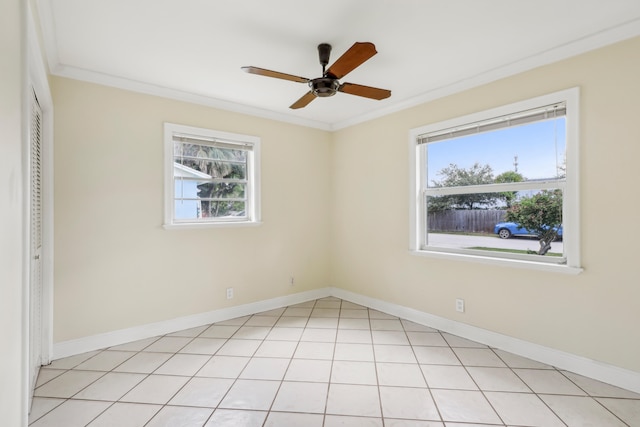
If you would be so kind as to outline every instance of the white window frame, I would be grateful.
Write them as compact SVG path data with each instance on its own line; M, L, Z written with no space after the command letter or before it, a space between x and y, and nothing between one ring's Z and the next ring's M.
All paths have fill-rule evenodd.
M163 228L170 229L251 226L260 225L260 137L245 135L170 123L164 123L164 171L165 175L164 190L165 195ZM232 145L237 144L239 148L250 146L251 150L247 150L247 195L246 216L237 219L228 217L190 220L175 220L174 148L174 139L176 135L186 136L205 141L222 141L226 145Z
M579 87L561 91L428 125L413 129L409 131L410 191L410 227L409 244L411 253L420 256L444 259L461 260L488 264L566 273L577 274L582 271L580 260L579 171ZM530 110L550 105L557 103L566 103L566 177L563 184L563 240L566 262L562 264L538 261L530 257L509 257L502 254L477 251L466 251L429 246L426 241L426 207L423 201L424 193L423 186L426 179L426 144L418 144L421 135L429 134ZM499 187L504 184L494 184ZM540 188L538 183L533 185Z

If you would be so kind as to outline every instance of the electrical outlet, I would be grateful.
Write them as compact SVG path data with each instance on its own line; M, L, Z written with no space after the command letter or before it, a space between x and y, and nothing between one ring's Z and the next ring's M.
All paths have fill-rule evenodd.
M234 288L232 287L226 289L226 298L228 299L232 299L234 296Z
M456 305L455 307L457 312L459 312L463 313L465 310L465 306L464 299L456 299Z
M290 281L289 279L290 286L294 286L295 283L294 276L290 276Z

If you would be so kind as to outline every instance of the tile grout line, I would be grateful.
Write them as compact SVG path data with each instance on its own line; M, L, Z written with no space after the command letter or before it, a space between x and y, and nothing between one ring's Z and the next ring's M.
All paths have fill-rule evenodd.
M114 370L136 355L140 353L146 348L162 338L158 336L154 341L141 349L137 351L131 351L132 355L115 366L108 371L94 370L90 370L76 369L81 365L108 351L110 347L100 350L95 354L79 362L71 368L65 370L65 372L38 386L38 388L59 377L71 371L92 372L104 372L104 374L96 379L92 382L69 397L65 398L61 398L65 400L36 419L29 422L29 424L34 423L48 414L56 408L71 400L84 400L102 402L111 402L111 404L89 422L89 424L105 412L119 401L119 399L115 401L88 399L74 399L73 397L79 393L92 385L109 373L114 373ZM148 377L151 374L147 374L128 391L123 394L120 398L125 395Z
M446 426L445 421L441 411L434 396L431 388L424 372L422 369L413 345L410 339L405 326L401 321L402 328L408 341L413 355L416 360L416 363L421 373L430 397L433 402L435 408L442 424ZM438 330L438 334L446 343L446 341Z
M325 399L324 410L322 417L322 426L325 427L327 420L327 414L329 398L331 390L331 380L333 373L334 364L338 340L338 336L341 314L343 300L340 300L340 310L338 314L338 318L336 328L336 332L333 343L333 348L331 360L331 367L329 373L329 378L327 382L327 394Z
M74 393L63 402L59 405L55 407L57 407L62 405L73 399L73 397L90 386L96 382L100 379L107 375L108 372L104 372L103 374L98 377L93 381ZM79 363L67 371L68 372L74 371L74 368L94 358L105 351L106 351L104 348L94 355ZM111 402L111 404L109 405L102 411L89 421L86 425L90 423L112 406L116 402ZM44 416L39 418L40 419L44 417ZM65 374L60 374L63 375Z
M79 366L89 361L112 351L120 351L127 352L130 350L118 350L111 347L105 348L100 350L95 354L79 362L68 369L60 369L63 373L56 376L39 385L39 388L49 383L57 378L70 372L96 372L101 374L94 380L74 393L70 397L60 398L45 396L33 396L40 398L60 399L62 401L46 412L40 415L37 419L29 420L29 426L46 417L52 412L61 406L71 401L92 401L96 402L109 403L105 408L91 419L87 424L90 424L100 417L117 403L131 403L135 404L159 406L159 408L147 421L144 425L149 425L158 415L161 411L167 407L204 408L212 410L211 414L207 418L204 422L204 425L210 421L222 402L247 369L251 362L262 356L255 356L263 344L268 341L273 341L278 342L282 340L267 340L270 334L277 327L279 321L284 318L290 316L284 316L286 309L293 306L282 307L282 312L276 316L268 316L276 318L275 322L270 325L264 338L260 338L260 343L252 352L250 356L228 356L231 357L247 357L248 361L234 378L230 378L232 382L215 407L204 407L185 405L170 405L169 402L177 396L190 382L196 378L202 378L197 376L200 371L204 368L233 337L244 327L255 317L268 317L265 315L261 316L261 313L256 313L247 317L242 324L238 325L236 330L227 337L224 338L224 342L211 354L189 353L179 353L198 338L209 339L218 339L215 337L202 337L202 335L217 323L210 324L196 335L192 336L176 336L182 338L190 338L187 342L174 352L159 352L143 351L164 338L171 338L174 334L168 334L158 337L147 345L136 351L131 351L132 355L123 360L106 371L98 369L78 369ZM587 397L589 401L594 402L602 408L609 414L612 415L623 424L627 426L629 425L611 410L598 400L598 398L605 399L627 400L640 402L638 398L630 398L615 396L611 396L589 393L586 388L582 387L574 380L567 375L563 371L553 367L548 370L558 373L585 394L584 396L580 395L561 393L538 393L516 372L516 368L510 365L495 349L488 346L481 346L490 350L492 355L498 358L513 375L525 384L529 391L505 391L501 393L514 394L518 394L535 395L563 425L568 425L547 403L541 396L546 396ZM164 404L158 404L139 402L122 402L121 399L152 375L175 376L187 378L186 382L174 392ZM90 387L103 378L112 373L135 374L143 374L143 377L127 391L114 401L108 400L73 398L80 393ZM202 366L191 375L169 374L160 374L156 372L164 366L177 355L204 355L208 357ZM326 299L324 298L313 299L313 304L304 324L301 328L302 332L296 341L293 351L288 359L288 363L280 380L276 391L266 412L265 418L261 425L266 426L272 413L277 413L283 411L273 411L274 404L283 385L294 360L297 350L300 348L305 330L312 329L317 329L309 326L312 316L314 308L332 308L330 307L320 307L318 302ZM159 353L170 354L169 358L164 361L149 372L115 372L116 369L138 355L146 353ZM338 345L341 319L349 319L350 317L343 317L342 311L345 301L338 298L338 310L336 319L335 334L333 340L333 349L329 371L329 377L326 383L327 391L322 418L322 425L327 424L327 411L334 367L336 360L336 354ZM455 350L459 348L476 348L472 346L466 347L454 347L450 341L446 339L443 332L436 329L430 328L442 338L447 345L445 346L425 346L437 348L439 347L448 348L453 354L473 383L481 393L484 399L492 409L504 426L506 423L488 398L486 392L492 392L492 390L483 390L478 383L469 370L469 368L477 367L474 365L467 365L463 363L461 358ZM369 336L371 340L371 350L373 354L373 363L376 380L376 385L380 410L380 420L383 427L386 425L382 404L380 378L377 367L378 363L378 359L376 353L376 345L374 342L374 326L372 320L371 314L372 309L363 306L363 309L367 310L367 320L369 327ZM409 331L402 318L394 317L400 322L404 336L407 340L414 358L427 389L440 419L440 422L444 424L450 421L444 421L439 407L433 395L432 389L416 353L416 347L423 347L418 345L414 345L409 337ZM454 365L436 363L434 364L428 363L425 365L442 366L456 366ZM501 368L490 366L478 365L477 368ZM411 386L405 386L399 385L387 387L410 388L414 388ZM436 388L444 390L464 390L457 388ZM406 362L393 360L387 363L395 363L402 364ZM539 370L541 369L523 367L518 369L524 370L528 369L533 370ZM264 411L262 410L235 408L247 411ZM323 359L309 359L305 358L299 358L302 360L325 360ZM317 318L333 318L330 316L317 316ZM250 337L244 338L234 338L238 340L249 339L254 339ZM264 358L279 357L281 356L264 356ZM290 411L294 413L308 414L303 412ZM337 416L344 417L351 417L347 415L343 414ZM325 327L320 327L320 329L334 329ZM368 416L350 416L353 417L363 417L368 418ZM219 378L217 377L201 377L204 378ZM381 347L385 344L377 344ZM349 383L346 385L358 385ZM495 392L500 392L500 390L495 390ZM387 329L378 329L383 331ZM52 369L59 369L54 367Z
M159 405L160 407L156 413L143 425L146 426L166 407L171 405L167 405L197 374L212 358L219 349L217 349L208 359L189 379L168 399L166 403L162 404L146 403L148 404ZM199 337L215 323L207 325L208 326L204 330L194 337L188 337L192 339L175 352L166 360L149 373L145 379L149 378L155 372L163 366L189 344ZM143 353L145 349L149 348L152 345L163 338L167 337L172 334L166 334L143 348L139 353ZM225 342L219 347L221 348L229 341L230 337L225 339ZM117 401L121 403L121 398L125 396L128 392L127 392ZM186 377L182 375L174 375L177 376ZM134 402L122 402L125 403L134 403ZM129 392L133 391L134 386ZM140 404L140 402L136 402L135 403ZM151 351L146 353L152 353ZM155 375L161 375L160 373ZM209 415L207 422L210 417Z
M251 361L251 360L260 346L258 346L252 355L244 366L233 380L231 384L227 390L222 396L219 401L213 409L212 412L204 423L203 426L210 422L215 413L219 408L221 404L234 386L239 380L242 373L247 367ZM246 326L249 321L256 315L247 316L246 320L242 324L238 326L237 330L227 338L223 344L214 352L206 363L198 370L194 376L201 371L204 366L211 361L214 357L233 337L242 327ZM212 327L215 323L211 325Z
M385 427L386 422L385 419L381 394L380 386L380 378L378 372L378 367L375 349L374 338L374 333L370 309L367 309L368 318L369 324L369 329L371 337L371 348L373 356L373 361L374 369L376 376L376 385L378 397L380 408L380 414L382 422L382 427Z
M569 377L565 375L563 371L556 368L559 373L565 378L585 393L587 397L588 397L605 410L616 418L625 425L630 426L627 423L614 413L597 399L593 396L589 392L574 381Z
M564 419L550 407L544 399L542 399L538 393L516 372L514 368L509 365L493 348L491 348L492 352L500 359L517 378L525 384L525 385L531 392L543 405L549 409L549 410L563 425L568 426ZM552 367L554 371L557 368Z
M262 425L264 427L268 421L274 405L280 391L285 380L286 375L290 368L296 352L299 346L302 335L299 338L291 355L287 364L287 367L284 372L281 379L268 410L266 411L266 415ZM271 328L270 331L272 331L275 326L278 322L283 316L286 311L287 306L280 315L278 319ZM301 328L304 330L309 322L309 320L313 311L313 307L305 323L305 327ZM255 351L254 354L251 358L247 364L247 367L251 363L251 359L255 356ZM268 334L262 342L266 341ZM313 302L315 307L317 300ZM260 347L260 345L256 351L257 352ZM238 378L242 373L242 371L238 376ZM246 365L243 370L246 369Z
M152 375L159 369L166 364L183 349L190 343L194 341L200 334L199 334L194 337L188 337L192 338L185 344L177 350L166 360L157 367L150 373L144 378L147 379ZM167 407L169 402L189 383L193 376L192 376L168 399L166 403L162 404L160 408L143 426L147 426L165 407ZM157 340L145 347L140 351L143 352L147 348L159 341L163 338L169 337L170 334L165 334L158 340ZM125 393L118 401L127 394L132 391L134 387L128 391L130 392Z

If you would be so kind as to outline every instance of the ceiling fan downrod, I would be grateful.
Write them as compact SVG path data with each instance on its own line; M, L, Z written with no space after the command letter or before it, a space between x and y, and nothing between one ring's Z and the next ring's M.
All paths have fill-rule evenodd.
M340 85L339 81L335 78L327 77L326 68L329 62L332 45L325 43L318 44L319 61L322 66L322 77L310 80L309 85L314 95L318 97L327 97L335 95Z

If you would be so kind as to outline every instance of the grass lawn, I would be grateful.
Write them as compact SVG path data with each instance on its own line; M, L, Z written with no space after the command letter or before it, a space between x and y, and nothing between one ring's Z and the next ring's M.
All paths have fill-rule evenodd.
M471 247L467 249L469 249L489 251L502 252L512 253L525 254L531 254L531 251L524 250L510 249L497 248L481 247ZM548 256L562 257L562 253L549 252L545 255Z

